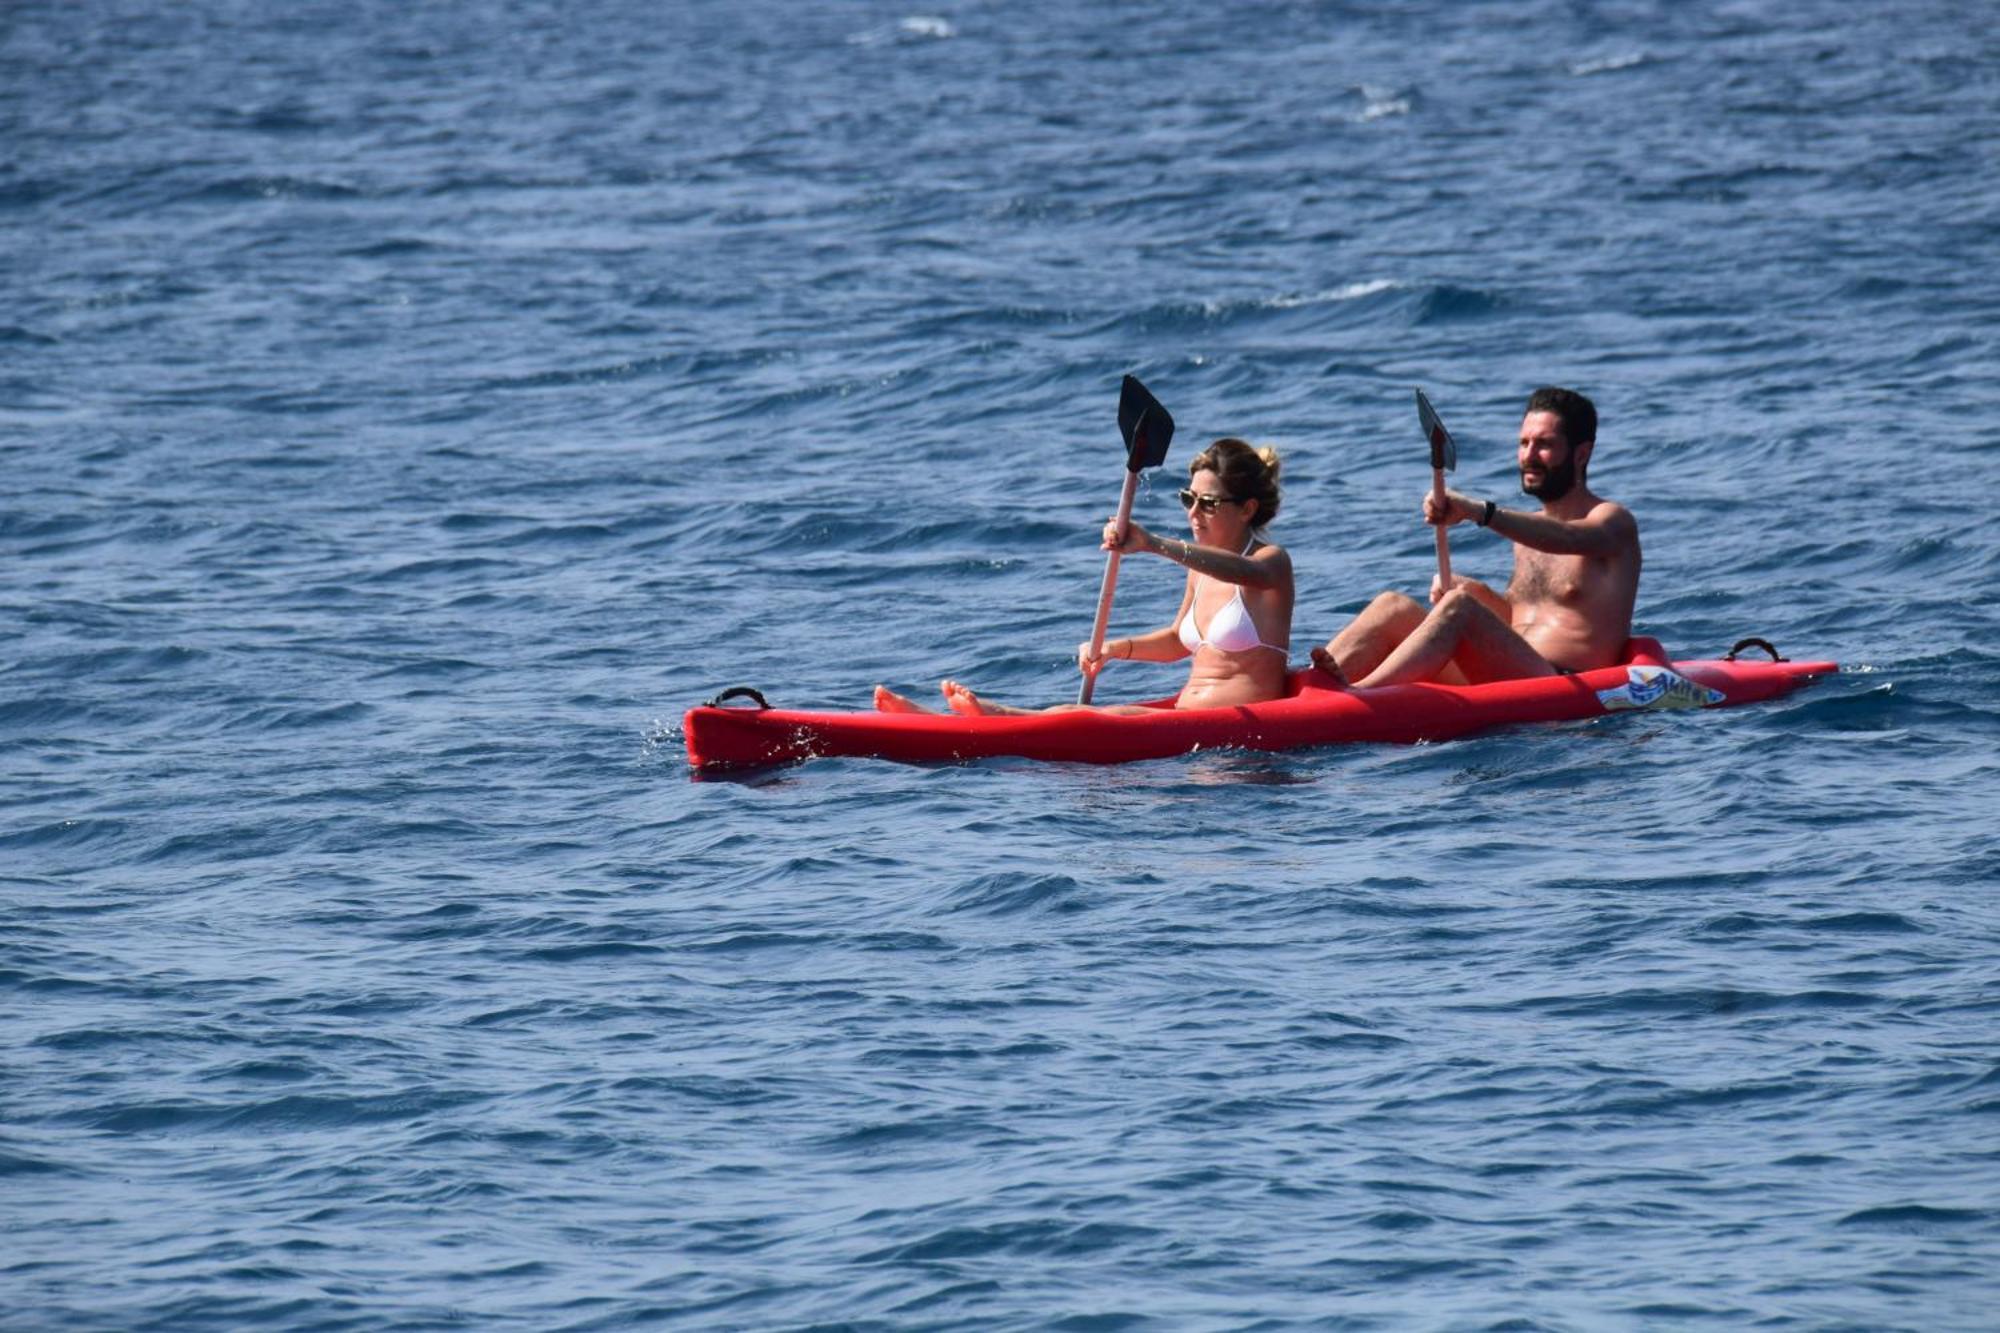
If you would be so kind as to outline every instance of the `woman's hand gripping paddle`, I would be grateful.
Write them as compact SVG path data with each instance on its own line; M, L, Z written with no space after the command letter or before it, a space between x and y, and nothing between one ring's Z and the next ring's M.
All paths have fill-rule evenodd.
M1444 472L1455 470L1456 454L1454 441L1421 389L1416 389L1416 399L1420 423L1429 444L1433 477L1432 495L1435 507L1442 513L1447 505ZM1449 591L1453 587L1447 527L1440 522L1435 531L1440 583L1442 591Z
M1140 471L1163 464L1175 426L1170 415L1135 377L1128 375L1123 380L1119 409L1119 427L1127 448L1127 472L1115 521L1121 543L1127 531ZM1090 642L1092 661L1101 657L1114 594L1120 555L1115 549L1108 555ZM1089 704L1094 686L1094 673L1084 672L1077 703Z

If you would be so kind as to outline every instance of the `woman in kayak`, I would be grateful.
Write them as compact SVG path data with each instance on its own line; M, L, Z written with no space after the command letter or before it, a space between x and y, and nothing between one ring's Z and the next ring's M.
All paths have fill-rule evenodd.
M1263 539L1261 529L1278 515L1280 461L1275 449L1256 449L1238 438L1219 439L1191 461L1189 486L1178 494L1187 514L1193 541L1156 536L1134 520L1120 543L1114 521L1105 525L1102 548L1126 554L1156 554L1188 569L1180 610L1169 624L1140 636L1107 640L1101 657L1092 658L1090 643L1079 644L1078 668L1093 677L1109 659L1169 662L1192 656L1189 678L1174 705L1181 709L1233 706L1279 698L1285 693L1294 592L1291 562L1284 549ZM1061 705L1046 710L1014 707L985 700L957 681L945 680L940 687L951 711L966 715L1021 714L1089 707L1116 713L1144 714L1153 711L1136 705ZM884 712L928 712L909 699L878 685L874 705Z

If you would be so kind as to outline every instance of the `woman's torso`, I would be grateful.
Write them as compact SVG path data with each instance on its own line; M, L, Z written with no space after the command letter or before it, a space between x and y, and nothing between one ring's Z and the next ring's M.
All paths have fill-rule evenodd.
M1265 587L1238 585L1197 573L1190 574L1193 586L1189 607L1176 628L1192 654L1189 679L1176 701L1176 708L1233 706L1282 697L1286 684L1293 595L1288 567L1280 584ZM1275 548L1253 544L1249 553Z

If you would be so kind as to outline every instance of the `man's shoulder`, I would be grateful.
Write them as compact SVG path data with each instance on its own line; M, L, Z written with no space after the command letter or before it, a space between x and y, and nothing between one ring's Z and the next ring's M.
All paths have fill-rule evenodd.
M1636 524L1636 519L1628 508L1622 504L1593 493L1587 493L1580 497L1573 495L1560 504L1544 506L1544 515L1563 523L1600 525L1611 524Z
M1593 503L1585 516L1587 521L1620 526L1628 526L1636 532L1637 521L1630 509L1618 502L1599 496L1592 496Z

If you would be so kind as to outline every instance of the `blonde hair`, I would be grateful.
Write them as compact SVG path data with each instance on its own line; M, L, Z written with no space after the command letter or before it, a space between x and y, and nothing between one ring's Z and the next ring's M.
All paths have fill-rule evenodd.
M1276 449L1269 446L1258 448L1237 437L1224 437L1215 441L1192 459L1189 465L1189 476L1203 470L1212 471L1225 486L1231 498L1239 501L1253 499L1259 502L1252 526L1260 527L1276 518L1281 501L1280 484L1281 459Z

